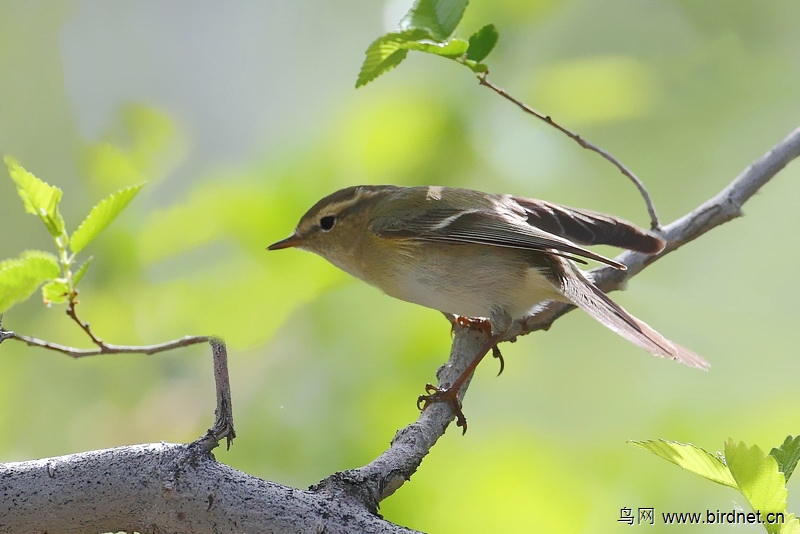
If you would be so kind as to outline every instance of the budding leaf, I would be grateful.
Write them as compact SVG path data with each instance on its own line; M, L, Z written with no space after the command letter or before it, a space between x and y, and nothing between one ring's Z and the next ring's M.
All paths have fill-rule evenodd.
M135 196L141 188L142 184L122 189L110 195L94 206L88 215L72 235L70 240L72 252L77 254L87 245L103 230L111 223Z
M28 299L40 284L56 278L61 274L58 259L52 254L42 251L31 250L23 253L17 258L9 259L0 262L0 314L10 309L13 305Z
M62 192L59 188L52 186L41 180L26 170L13 158L5 156L4 160L10 176L14 183L18 194L21 199L26 212L36 215L42 220L51 235L55 238L65 237L65 223L58 206L62 196Z

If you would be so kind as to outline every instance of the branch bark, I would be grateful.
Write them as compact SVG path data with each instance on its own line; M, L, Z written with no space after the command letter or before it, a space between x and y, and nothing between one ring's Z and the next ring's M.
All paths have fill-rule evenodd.
M186 445L162 443L130 446L33 461L5 464L0 470L0 533L39 532L70 534L116 531L151 533L180 532L207 533L260 533L323 533L380 532L403 534L413 532L387 522L372 513L366 513L361 503L341 498L326 492L303 491L256 478L217 462L211 454L196 444Z
M437 402L421 413L418 420L397 432L388 449L367 465L330 476L308 490L289 488L255 478L217 462L200 441L190 445L150 444L77 454L49 459L0 465L0 532L104 532L114 530L137 530L142 533L173 532L413 532L383 520L377 513L378 504L408 480L455 417L447 404ZM746 169L720 193L690 213L662 229L668 246L658 257L626 252L616 258L629 267L625 272L603 268L592 271L593 280L605 291L613 291L658 259L724 223L742 215L743 204L800 153L800 129L796 130ZM453 382L487 339L482 332L455 325L455 336L449 360L437 373L440 386ZM533 315L517 322L509 338L545 329L572 307L560 304L544 306Z

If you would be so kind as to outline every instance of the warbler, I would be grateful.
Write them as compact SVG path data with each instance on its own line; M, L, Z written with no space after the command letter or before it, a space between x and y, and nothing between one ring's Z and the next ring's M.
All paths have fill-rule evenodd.
M424 402L446 400L453 405L461 427L463 415L454 397L484 355L495 346L516 319L523 318L544 301L571 302L610 329L654 355L669 358L692 367L707 369L709 364L697 354L670 341L619 306L593 284L575 264L593 260L623 270L627 266L582 247L603 244L656 255L666 246L663 238L622 219L609 215L511 195L496 195L468 189L433 186L360 185L341 189L318 201L301 218L292 235L267 247L270 251L292 247L314 252L339 268L397 298L462 317L488 320L492 336L483 351L449 388L427 388L432 395L419 397Z

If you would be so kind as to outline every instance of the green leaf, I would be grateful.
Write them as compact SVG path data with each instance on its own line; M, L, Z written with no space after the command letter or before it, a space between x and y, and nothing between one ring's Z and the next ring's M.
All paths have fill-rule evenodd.
M473 61L471 60L465 59L460 61L476 74L480 74L488 72L488 67L486 64Z
M774 512L785 512L787 494L785 476L779 471L777 461L773 456L765 454L758 446L747 447L743 442L737 444L730 438L725 444L725 455L727 464L741 492L745 497L754 511L761 512L762 516L767 513ZM767 531L776 533L780 531L780 525L772 524L765 524Z
M71 290L66 280L62 279L57 279L46 282L42 287L42 292L43 302L47 305L64 303L68 300Z
M87 270L91 262L93 261L94 257L90 256L87 260L83 262L72 277L72 283L73 287L77 286Z
M800 520L793 514L785 514L785 522L777 532L780 534L800 534Z
M405 30L420 28L427 30L434 41L442 42L452 35L462 17L469 0L416 0L409 11L400 22L400 29Z
M785 440L783 444L778 448L774 448L770 451L770 455L776 459L779 469L784 474L787 483L800 459L800 435L793 437L790 434Z
M75 231L72 235L70 242L72 251L77 254L114 220L140 190L143 184L139 184L118 191L101 200L97 205L93 207L89 214Z
M455 39L442 43L430 42L429 33L422 29L412 29L400 32L389 32L372 43L367 50L365 59L357 80L356 87L364 85L396 66L406 57L408 50L414 50L434 54L452 59L463 57L467 51L469 43L462 39Z
M396 66L406 57L408 50L407 43L411 41L417 41L430 38L430 33L422 29L413 29L405 31L390 32L378 38L369 46L356 83L357 88L363 86Z
M499 33L493 23L483 27L473 34L469 39L469 46L466 55L467 59L476 62L480 62L488 56L495 46L499 38Z
M449 58L455 58L464 56L468 49L469 43L462 39L453 39L444 43L428 43L416 41L412 41L404 44L408 49L420 51Z
M46 252L33 250L24 252L18 258L3 260L0 264L0 313L4 312L16 304L29 298L41 283L56 278L60 275L60 268L57 257Z
M50 233L55 239L66 235L64 219L57 208L62 196L61 190L42 181L26 170L15 160L7 155L4 159L11 178L14 182L18 193L23 203L26 212L36 215L42 220Z
M727 466L719 457L693 445L670 441L660 440L650 440L646 441L629 441L629 443L649 451L664 459L673 463L687 470L702 476L716 483L739 489L737 483Z

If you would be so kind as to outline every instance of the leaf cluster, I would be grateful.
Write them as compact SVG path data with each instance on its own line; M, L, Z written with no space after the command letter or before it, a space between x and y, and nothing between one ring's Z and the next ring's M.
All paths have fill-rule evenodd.
M121 189L103 199L93 207L74 232L68 233L64 219L59 210L62 193L60 189L41 180L25 169L13 158L6 156L4 161L26 212L36 216L40 219L53 239L57 253L35 250L24 251L18 257L0 261L0 314L6 311L14 305L26 300L41 286L43 302L48 305L73 302L77 295L77 286L90 265L92 256L76 267L76 258L119 214L138 193L143 184L135 185Z
M788 436L781 446L774 448L767 454L756 445L749 447L744 443L729 439L725 442L724 454L719 453L713 454L695 445L663 440L631 441L633 445L640 447L670 462L716 483L736 489L743 495L753 509L762 513L783 513L786 521L782 524L763 523L768 533L778 534L800 533L800 523L794 514L786 514L787 489L786 484L795 469L800 458L800 436Z
M410 49L450 59L464 65L476 74L482 74L488 72L488 66L482 63L495 46L500 35L493 24L484 25L467 40L454 37L455 29L460 22L467 5L468 0L416 0L412 7L400 22L400 29L386 33L374 41L366 51L366 56L357 79L356 88L365 85L400 64L406 57Z

